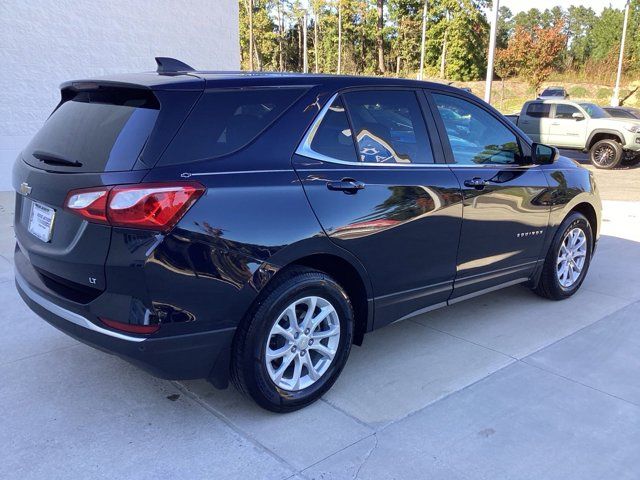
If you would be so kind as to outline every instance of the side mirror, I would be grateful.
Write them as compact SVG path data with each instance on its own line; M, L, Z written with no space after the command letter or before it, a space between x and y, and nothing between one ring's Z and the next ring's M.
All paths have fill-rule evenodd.
M532 148L532 160L533 164L538 165L546 165L551 164L559 157L559 152L557 148L542 144L537 143L533 143Z
M585 118L583 114L579 112L574 112L571 117L577 121L584 120L584 118Z

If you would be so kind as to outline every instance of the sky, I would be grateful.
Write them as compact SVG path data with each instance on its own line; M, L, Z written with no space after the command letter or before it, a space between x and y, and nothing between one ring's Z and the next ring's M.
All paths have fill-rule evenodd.
M533 2L530 0L500 0L500 6L506 6L515 14L521 11L526 11L534 7L540 10L550 9L557 5L561 6L565 9L572 5L590 7L599 14L605 7L611 6L620 9L624 8L626 0L536 0Z

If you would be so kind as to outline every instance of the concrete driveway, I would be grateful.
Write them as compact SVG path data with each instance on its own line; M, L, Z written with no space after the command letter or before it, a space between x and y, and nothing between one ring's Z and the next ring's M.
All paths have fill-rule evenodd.
M32 314L19 299L12 282L12 197L0 195L0 329L0 466L6 479L105 478L317 479L386 478L499 479L638 479L640 473L640 202L605 201L603 235L583 290L567 301L553 302L539 298L523 287L509 288L368 334L362 347L354 349L342 376L323 400L302 411L286 415L266 413L231 389L219 392L204 382L168 382L153 378L120 360L75 342ZM629 195L640 195L639 182ZM618 171L620 182L628 171Z

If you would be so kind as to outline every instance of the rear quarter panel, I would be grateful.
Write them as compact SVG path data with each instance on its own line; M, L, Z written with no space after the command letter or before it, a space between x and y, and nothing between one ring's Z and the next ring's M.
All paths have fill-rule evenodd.
M220 173L193 176L191 180L197 180L207 188L205 195L190 209L175 229L148 254L141 250L141 272L155 308L182 320L199 320L187 328L191 331L235 327L264 287L282 267L311 254L328 253L342 257L356 267L364 278L364 270L351 255L332 244L321 228L308 202L298 178L293 170Z

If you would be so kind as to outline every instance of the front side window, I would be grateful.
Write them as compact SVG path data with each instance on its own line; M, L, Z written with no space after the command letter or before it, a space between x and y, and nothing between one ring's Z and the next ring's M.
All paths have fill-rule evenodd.
M366 163L408 164L427 164L434 163L432 151L423 116L415 92L403 90L372 90L344 93L345 105L349 114L358 148L359 160Z
M557 104L556 107L555 118L560 119L569 119L573 120L573 113L581 113L577 108L571 105L565 104Z
M522 155L517 137L502 123L487 111L466 100L448 95L434 94L436 105L445 126L456 164L470 165L501 164L520 164L522 160Z
M599 106L592 103L580 103L579 105L584 109L591 118L607 118L612 116L603 109Z

